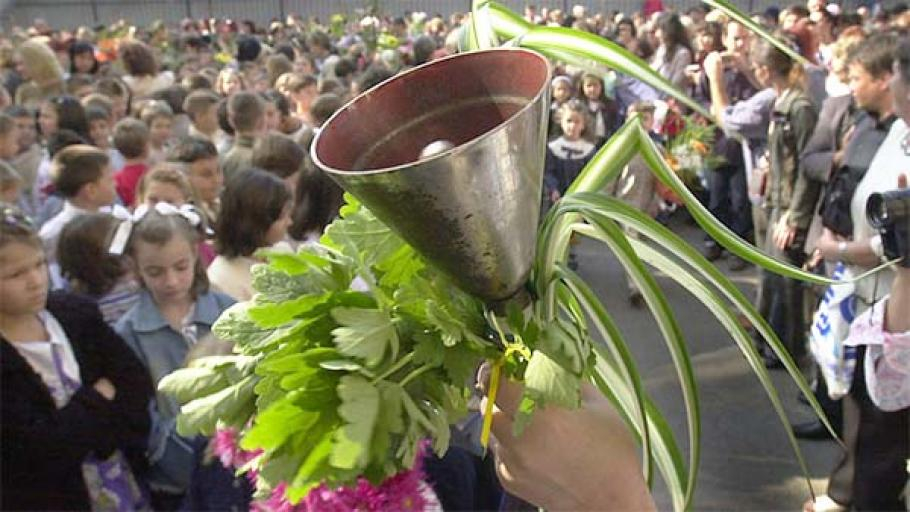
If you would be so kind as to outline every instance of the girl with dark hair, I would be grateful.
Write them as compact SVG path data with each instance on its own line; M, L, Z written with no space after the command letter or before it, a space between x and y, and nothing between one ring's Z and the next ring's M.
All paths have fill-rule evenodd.
M159 72L159 67L157 59L149 46L139 41L130 41L121 43L118 51L126 72L123 80L130 88L135 98L144 98L150 95L154 91L168 87L174 83L175 79L173 73L169 71Z
M275 175L258 169L250 169L242 172L229 181L221 197L221 210L215 226L215 245L218 255L208 269L208 277L214 287L239 301L249 300L253 297L251 267L260 261L253 256L259 248L271 247L284 241L291 222L291 196L285 183Z
M38 111L38 123L39 133L45 142L59 130L71 130L87 141L91 140L84 108L78 99L72 96L56 96L42 103Z
M686 67L692 63L693 57L688 36L685 29L676 13L663 13L657 18L655 36L658 46L651 60L651 67L680 89L684 89L688 82L688 78L686 74Z
M83 41L76 41L69 47L70 73L72 75L80 74L93 75L98 73L100 65L95 56L94 48L90 43Z
M139 287L123 256L111 254L108 249L118 223L117 219L108 213L89 213L75 218L66 225L61 233L58 243L58 259L63 277L67 280L71 290L94 299L106 323L113 326L139 299Z

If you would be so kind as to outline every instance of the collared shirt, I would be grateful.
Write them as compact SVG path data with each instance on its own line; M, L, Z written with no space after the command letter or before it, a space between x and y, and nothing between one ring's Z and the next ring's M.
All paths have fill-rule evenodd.
M853 241L868 241L878 234L869 224L866 214L866 204L872 193L896 189L898 177L910 168L910 155L903 148L902 142L910 136L910 130L902 119L896 119L892 124L887 136L878 149L862 179L856 187L850 207L853 224ZM889 292L894 276L893 270L886 270L856 281L856 294L867 303L873 303ZM852 266L850 271L859 276L870 268Z

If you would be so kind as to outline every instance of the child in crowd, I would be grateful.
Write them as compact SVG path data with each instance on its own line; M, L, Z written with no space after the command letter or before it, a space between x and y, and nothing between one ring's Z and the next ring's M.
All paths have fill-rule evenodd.
M142 108L140 115L140 119L145 123L149 130L149 151L146 164L150 167L164 161L171 141L172 131L172 126L174 115L168 104L162 101L154 100L145 104Z
M170 137L181 139L187 136L190 124L190 120L183 108L184 103L189 93L187 89L177 83L168 87L156 91L152 94L152 98L157 101L165 103L171 109L172 115L170 133Z
M62 276L66 279L70 290L94 299L106 323L112 326L133 306L138 302L140 287L122 254L111 254L109 250L112 239L121 221L108 213L91 213L76 217L63 228L58 243L58 257Z
M301 146L288 136L277 133L270 133L258 140L254 146L253 151L252 165L271 173L282 179L286 185L291 196L295 195L296 188L301 176L301 170L305 157L305 153Z
M62 210L42 226L39 234L45 249L47 259L51 274L53 288L62 288L65 283L60 274L57 262L57 245L60 234L65 225L79 215L98 211L103 207L110 206L116 199L115 185L107 154L99 149L88 145L78 144L64 148L55 155L52 170L56 192L62 196L64 202Z
M22 192L20 205L27 214L34 214L38 209L36 185L38 169L43 156L43 150L37 142L37 134L34 115L27 108L20 106L10 106L3 112L14 119L19 136L17 153L9 159L9 163L13 166L22 180Z
M549 131L548 132L551 139L559 136L561 123L560 114L560 107L573 98L573 86L571 78L564 75L559 75L554 77L551 83L551 95L552 99L550 109Z
M190 205L179 207L160 202L153 207L140 206L136 213L127 251L143 288L138 303L118 322L116 330L139 357L156 385L166 375L183 365L189 350L198 340L209 333L214 322L233 302L229 297L209 290L208 280L196 248L200 240L201 217ZM175 424L179 408L173 398L158 393L153 410L152 433L148 449L151 470L149 476L153 509L158 510L175 510L181 502L195 465L192 441L177 434Z
M297 141L303 132L310 128L298 118L291 113L291 106L287 97L283 94L275 90L268 90L263 95L266 101L272 103L277 110L278 116L277 125L272 131L288 135L293 139Z
M145 204L150 207L160 202L169 203L176 206L180 206L184 204L195 204L195 195L191 184L177 163L162 163L149 170L140 180L136 192L136 205Z
M263 99L264 113L264 124L263 133L278 132L280 128L281 116L277 102L277 97L269 95L269 91L267 90L260 93L260 97ZM283 98L279 93L277 96Z
M262 170L251 169L242 173L229 182L222 196L220 217L215 226L215 247L218 255L208 270L208 277L214 287L239 301L249 300L253 297L251 267L260 261L253 257L256 250L273 246L285 240L291 220L291 196L284 182L277 177Z
M295 74L286 84L288 97L294 102L296 117L312 128L315 124L310 112L311 107L313 102L317 96L317 78L312 75L303 75Z
M603 78L592 73L584 73L580 81L578 95L587 105L592 119L591 134L599 146L609 138L622 124L622 117L615 101L606 96Z
M557 111L562 135L548 143L545 164L545 176L544 181L547 195L551 202L556 202L593 156L595 148L594 144L586 138L589 133L588 109L580 100L571 100L561 105Z
M147 161L149 153L149 143L150 133L147 125L137 119L129 118L124 118L115 125L113 139L115 148L123 155L125 164L115 175L118 195L125 205L130 206L134 205L136 185L149 168Z
M128 86L120 79L116 77L107 77L98 81L95 87L97 92L107 97L112 103L112 122L116 123L131 113L132 95Z
M185 100L183 107L191 122L188 132L189 137L203 138L217 144L223 136L220 132L218 124L217 108L220 100L218 96L213 92L209 90L197 90L190 93Z
M192 186L178 163L166 163L156 166L143 176L137 188L137 205L144 204L148 207L152 207L161 202L168 203L178 207L188 204L195 205L199 202ZM215 250L205 235L200 241L197 247L199 258L206 269L216 257ZM203 216L202 223L204 234L209 236L210 232L208 220Z
M252 158L252 149L255 142L265 131L265 119L266 103L257 93L249 92L237 92L228 99L228 118L235 131L234 143L222 160L222 168L226 181L230 181L234 177L250 167Z
M206 139L192 137L181 142L171 153L171 160L184 164L184 170L193 188L199 202L198 206L207 219L207 225L213 226L220 210L220 196L223 186L223 176L218 159L218 153L214 144Z
M0 442L3 464L0 505L3 510L141 510L149 508L140 485L145 471L145 448L149 430L148 402L152 394L151 382L139 361L104 321L95 304L79 296L48 291L47 266L41 243L27 219L16 209L0 206L0 339L0 384L4 414L0 415Z
M111 139L111 114L109 109L104 107L99 104L93 104L85 108L86 116L89 128L89 133L92 145L107 152L110 160L112 169L121 169L125 163L123 155L113 147Z

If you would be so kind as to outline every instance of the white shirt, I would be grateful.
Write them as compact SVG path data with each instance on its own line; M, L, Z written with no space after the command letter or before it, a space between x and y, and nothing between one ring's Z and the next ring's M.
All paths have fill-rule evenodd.
M897 188L898 176L910 170L910 157L902 147L902 142L910 134L910 130L902 119L896 119L887 136L872 160L868 170L857 186L851 202L851 216L853 223L853 241L867 241L878 234L869 224L866 214L866 203L872 193L889 191ZM856 282L856 294L867 303L874 303L888 293L894 277L894 270L886 270ZM854 275L858 275L870 269L853 265L850 268Z
M227 295L239 302L251 300L254 294L251 270L254 265L262 262L250 257L241 257L229 258L219 254L209 266L207 270L208 279L214 289Z
M57 246L59 238L63 228L72 220L78 216L91 212L75 206L68 201L65 201L62 211L45 223L40 229L39 234L43 244L50 274L52 289L60 289L65 287L65 280L63 279L57 259Z
M54 362L54 349L58 352L63 373L73 382L81 384L80 369L71 345L63 329L54 317L48 311L42 311L38 315L49 335L49 340L39 341L16 342L11 344L29 364L36 373L40 376L47 387L57 407L61 408L66 405L76 390L64 385L60 375Z

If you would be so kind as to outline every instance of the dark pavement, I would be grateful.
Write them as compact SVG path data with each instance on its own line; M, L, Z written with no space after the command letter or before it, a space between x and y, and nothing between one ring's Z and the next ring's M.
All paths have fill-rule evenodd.
M693 510L799 510L809 495L806 483L782 426L761 386L728 334L700 302L664 275L656 274L683 331L696 370L702 409L701 462ZM598 293L605 306L616 319L633 351L649 392L664 412L674 431L681 449L686 450L685 412L672 362L648 309L635 309L629 304L622 267L605 246L586 238L577 248L581 274ZM816 493L824 493L828 472L836 460L840 448L832 441L801 441L801 446ZM775 370L771 375L793 423L811 419L811 411L796 400L796 387L784 370ZM754 266L739 272L728 271L728 257L715 262L750 298L754 296L757 274ZM669 226L700 250L702 237L700 228L685 222L678 213ZM654 492L660 511L673 509L658 477Z

